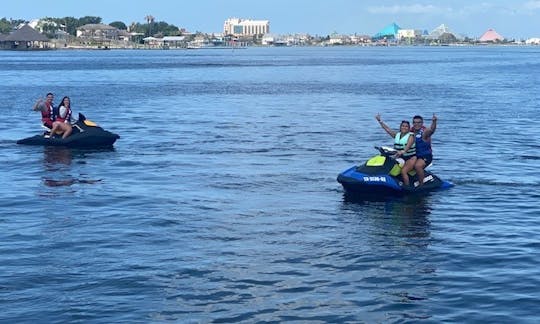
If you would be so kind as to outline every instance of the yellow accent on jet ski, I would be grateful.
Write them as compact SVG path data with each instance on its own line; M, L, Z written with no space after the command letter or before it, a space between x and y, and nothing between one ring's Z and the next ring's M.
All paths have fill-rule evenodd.
M384 156L378 155L380 156L375 156L370 159L366 162L366 166L374 166L372 167L378 166L382 166L384 163L386 159Z
M97 126L97 124L87 119L85 119L84 122L85 125L95 127Z
M392 176L396 176L400 174L401 170L401 168L399 164L395 164L391 170L390 170L389 174Z

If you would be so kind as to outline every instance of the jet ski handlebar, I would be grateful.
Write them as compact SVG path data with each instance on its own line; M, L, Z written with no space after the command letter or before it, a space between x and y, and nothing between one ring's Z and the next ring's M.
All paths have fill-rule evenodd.
M393 148L384 146L377 147L379 146L375 146L375 150L376 148L380 153L383 156L392 157L396 155L398 151Z

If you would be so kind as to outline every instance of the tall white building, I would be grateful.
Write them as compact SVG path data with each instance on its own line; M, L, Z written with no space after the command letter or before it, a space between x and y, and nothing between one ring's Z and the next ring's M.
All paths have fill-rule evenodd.
M237 36L248 35L261 35L266 34L270 32L269 24L269 20L254 20L248 19L230 18L225 21L224 26L224 35L233 35Z

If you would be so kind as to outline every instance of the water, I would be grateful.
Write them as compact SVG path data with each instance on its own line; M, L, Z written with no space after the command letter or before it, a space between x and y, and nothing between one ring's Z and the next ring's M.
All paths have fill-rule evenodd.
M268 321L329 322L475 322L539 322L540 278L539 159L540 49L524 47L410 48L253 48L238 50L161 51L67 51L28 53L0 51L0 73L4 107L0 130L0 161L3 167L0 191L0 322L245 322ZM378 202L347 200L335 178L338 173L376 153L373 146L392 142L373 118L378 112L393 129L400 121L421 113L428 124L434 112L440 120L434 139L434 173L457 184L451 190L420 197ZM113 150L82 151L15 145L16 140L39 132L39 115L29 110L35 99L49 92L71 96L74 110L121 136Z

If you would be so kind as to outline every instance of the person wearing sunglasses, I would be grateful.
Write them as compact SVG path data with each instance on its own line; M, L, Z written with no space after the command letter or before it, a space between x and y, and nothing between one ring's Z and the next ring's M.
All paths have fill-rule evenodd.
M414 165L414 168L418 176L419 186L423 185L423 183L425 176L424 169L431 164L433 157L431 143L432 142L431 138L436 129L437 125L437 117L434 113L432 117L432 122L429 128L426 128L423 124L423 117L417 115L413 117L413 126L412 131L414 132L416 147L416 156L417 158Z

